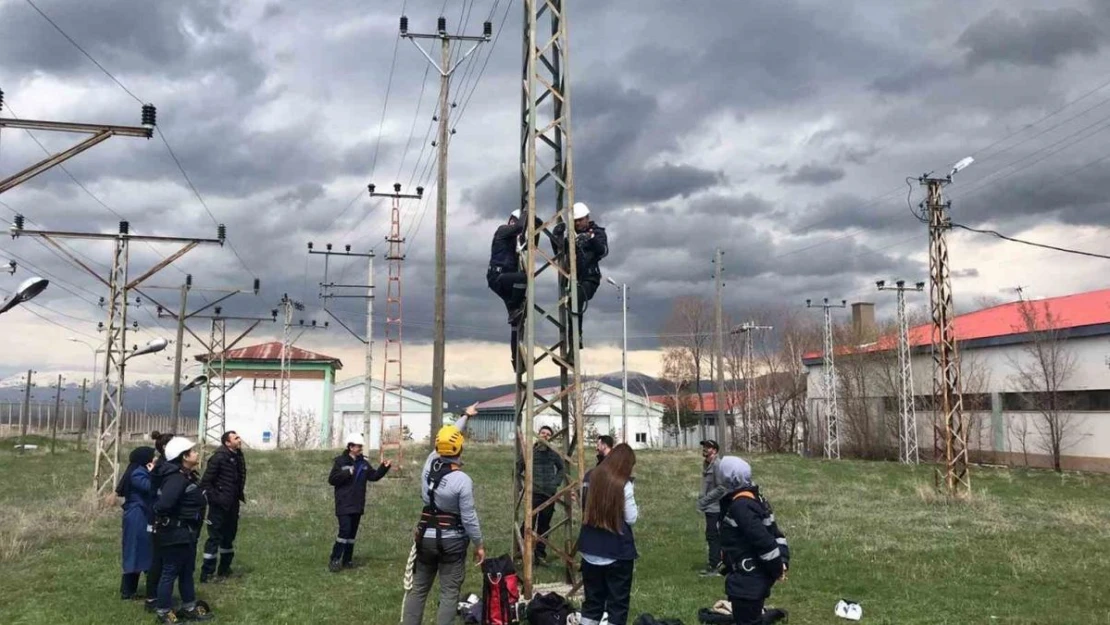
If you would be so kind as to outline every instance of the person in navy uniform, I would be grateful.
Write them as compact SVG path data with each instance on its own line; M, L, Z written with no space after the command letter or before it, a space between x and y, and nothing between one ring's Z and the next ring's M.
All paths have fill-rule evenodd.
M718 480L728 491L720 500L719 536L723 559L721 567L726 575L725 590L731 604L735 625L758 625L776 622L787 617L784 610L764 610L764 604L776 582L786 578L791 553L787 541L778 526L771 506L752 481L750 465L737 456L722 457L718 466Z
M602 275L599 264L609 253L607 234L604 228L595 223L590 216L591 212L585 203L577 202L572 206L573 232L568 236L565 223L559 223L554 227L552 240L557 254L562 254L568 248L568 239L573 238L576 250L576 259L578 294L578 305L576 329L581 349L582 337L582 319L590 301L600 286Z
M122 545L122 558L121 599L128 600L137 596L140 574L146 573L148 591L156 587L150 580L153 557L153 545L151 531L155 493L151 479L156 451L153 447L143 446L132 451L129 458L129 464L121 476L115 492L123 498Z
M345 452L335 458L327 481L334 487L335 508L338 524L338 534L331 553L329 564L329 571L338 572L343 568L352 566L353 551L360 522L365 510L367 487L368 482L380 481L388 472L393 464L387 459L374 469L362 453L364 448L364 436L360 433L354 433L347 437Z
M207 524L208 538L204 546L203 563L200 578L201 583L206 583L215 576L215 581L229 577L231 573L231 563L235 556L234 543L238 532L241 503L245 502L245 487L247 472L246 461L241 449L242 442L240 436L234 431L227 431L221 437L221 447L213 453L207 464L201 483L209 503Z
M521 266L520 253L526 242L527 222L521 219L521 209L512 212L507 222L497 228L492 239L489 265L487 271L487 285L505 304L508 316L508 323L512 327L510 341L512 363L515 371L518 364L516 356L520 324L526 310L526 291L527 275ZM543 221L534 217L537 242Z
M199 463L199 455L193 442L181 437L175 437L165 445L165 461L155 469L160 485L154 508L154 539L161 551L163 564L158 590L157 617L161 623L177 623L181 620L207 621L213 618L206 604L197 604L194 577L197 547L206 507L206 498L195 469ZM179 611L173 612L173 589L176 582L183 603Z

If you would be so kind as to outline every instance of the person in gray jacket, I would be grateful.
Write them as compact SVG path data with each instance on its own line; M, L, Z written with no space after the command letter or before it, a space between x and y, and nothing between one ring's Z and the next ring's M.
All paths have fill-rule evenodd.
M553 447L549 446L554 433L551 427L543 425L538 432L541 442L535 444L533 452L533 486L532 503L533 509L538 508L552 498L562 488L566 472L564 460ZM545 539L550 530L556 506L552 505L542 510L533 517L532 529ZM546 563L546 544L537 539L534 548L534 560L542 565ZM519 476L523 479L525 466L522 456L516 463L516 469ZM520 534L524 536L524 529L522 525Z
M423 467L421 493L424 506L414 534L414 543L405 577L405 596L403 606L402 625L422 625L426 599L438 574L440 581L440 598L435 622L439 625L453 625L462 586L465 580L467 551L470 544L474 543L474 559L479 566L485 559L484 542L475 505L472 479L461 470L461 456L467 419L476 413L476 403L453 425L443 426L435 437L436 449L429 455Z
M708 547L707 566L699 575L703 577L715 577L720 575L718 570L721 557L721 551L718 528L718 521L720 513L720 499L727 491L726 487L720 483L717 470L720 464L719 453L719 444L714 440L710 439L701 441L703 460L703 476L701 492L697 502L697 509L704 514L705 522L705 538Z

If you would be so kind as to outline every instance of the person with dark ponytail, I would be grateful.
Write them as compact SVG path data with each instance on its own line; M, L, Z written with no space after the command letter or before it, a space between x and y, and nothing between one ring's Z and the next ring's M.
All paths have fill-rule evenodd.
M599 625L606 613L610 625L626 625L629 611L634 562L638 557L632 526L638 520L638 509L635 501L632 471L635 464L635 454L628 444L623 443L614 447L607 457L592 471L586 498L584 517L578 541L578 549L582 556L581 566L584 592L581 625Z
M162 571L162 562L161 551L156 541L152 540L151 545L152 553L151 564L146 577L146 594L145 609L152 612L156 609L158 586ZM153 462L153 467L150 473L152 493L156 496L160 487L161 477L158 473L159 466L164 462L165 446L173 438L174 434L164 434L154 430L151 435L157 455Z
M151 447L139 447L132 451L129 458L129 464L121 476L115 491L117 495L123 498L122 541L122 575L120 591L121 599L132 600L137 594L140 574L147 573L147 587L151 588L152 539L150 531L153 521L153 507L155 491L151 483L151 472L156 450Z

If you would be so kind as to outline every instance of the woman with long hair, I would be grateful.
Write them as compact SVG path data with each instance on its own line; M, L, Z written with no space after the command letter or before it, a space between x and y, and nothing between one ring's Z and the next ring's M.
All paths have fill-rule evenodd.
M122 474L115 490L116 494L123 499L122 542L122 559L121 599L128 600L136 597L140 574L146 572L148 588L152 586L150 570L152 562L152 540L150 529L153 522L153 506L155 494L151 481L151 472L156 451L153 447L138 447L131 452L128 466Z
M611 625L627 625L634 566L634 561L638 557L632 527L638 519L632 474L636 459L632 447L623 443L614 447L607 457L592 471L586 498L584 517L579 537L578 548L582 556L581 566L584 591L581 625L598 625L606 614Z

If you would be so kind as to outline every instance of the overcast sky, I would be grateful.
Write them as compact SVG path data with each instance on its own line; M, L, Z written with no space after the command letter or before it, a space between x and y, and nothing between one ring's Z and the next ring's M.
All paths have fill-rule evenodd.
M1110 121L1110 9L1095 1L963 0L959 2L750 0L686 2L570 0L569 8L574 153L577 193L609 233L611 251L602 271L629 286L632 368L658 374L654 337L675 295L712 296L712 250L724 249L728 310L801 309L807 297L875 301L888 313L894 297L874 292L874 279L927 279L926 229L909 213L922 191L904 178L947 169L967 154L978 160L948 188L954 220L1036 240L1106 253L1104 182ZM427 135L439 86L420 51L397 37L397 19L404 9L413 31L433 30L443 2L194 0L183 2L35 0L37 5L141 100L158 106L158 123L216 220L226 224L233 249L197 249L147 284L174 287L190 272L197 287L248 288L254 274L263 280L262 296L240 295L227 309L242 314L268 313L285 291L308 304L306 318L326 319L317 296L323 260L306 254L307 241L383 251L389 207L366 196L366 182L428 186L431 202L405 204L402 219L407 238L404 291L407 382L430 380L434 207ZM484 45L456 73L449 182L448 384L509 382L505 308L484 285L490 235L517 204L521 10L519 2L449 0L444 11L452 32L468 16L467 32L476 35L491 14L497 43ZM214 237L215 222L191 191L160 140L115 138L66 163L69 173L52 171L0 196L0 218L22 212L34 227L115 231L119 213L130 220L133 233ZM4 116L138 125L140 105L22 0L0 0L0 86L5 92ZM28 369L81 372L91 366L91 349L64 339L72 335L95 345L103 287L31 238L0 241L0 257L32 265L0 280L4 296L29 272L49 273L56 281L35 305L3 315L0 376ZM957 306L966 310L981 296L1012 298L1014 286L1041 297L1102 288L1105 263L955 231L950 246ZM604 284L587 315L586 369L599 374L619 368L620 306L615 290ZM344 358L344 376L361 373L360 345L341 329L306 334L300 345ZM8 130L0 136L0 172L8 176L43 156L25 132ZM143 329L132 343L171 333L147 302L131 313ZM132 275L174 250L134 245ZM103 271L110 261L110 243L73 243ZM365 264L333 262L332 277L364 281ZM349 325L364 327L358 299L332 307ZM161 356L128 368L140 377L170 373ZM63 149L74 137L36 132L47 149ZM268 325L253 340L271 340L279 333ZM385 261L378 258L376 282L385 284Z

